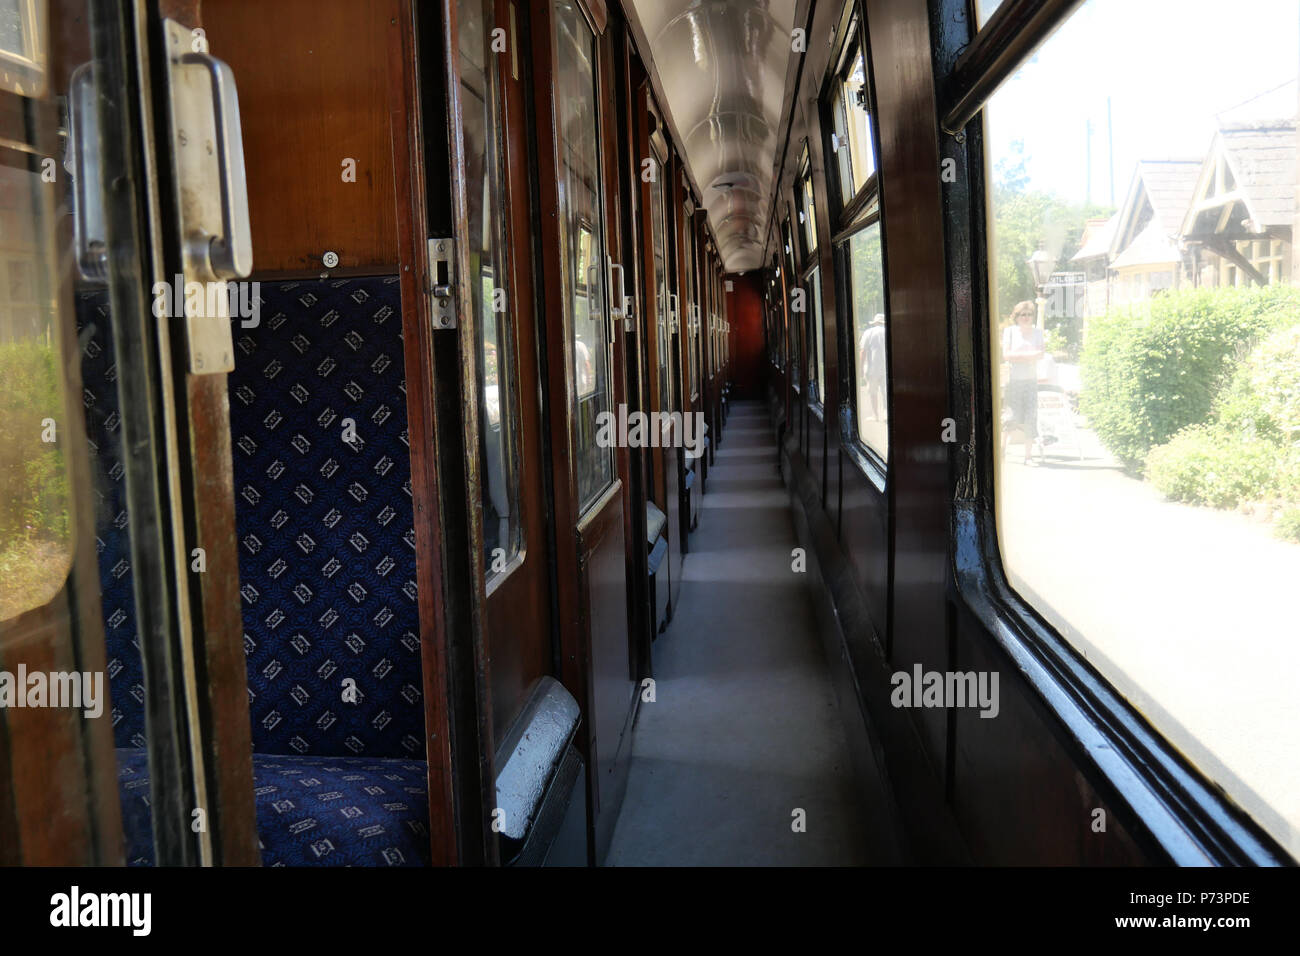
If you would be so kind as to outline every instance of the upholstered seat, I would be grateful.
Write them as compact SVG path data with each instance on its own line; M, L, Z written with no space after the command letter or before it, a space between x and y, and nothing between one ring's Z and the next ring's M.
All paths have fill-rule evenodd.
M258 823L264 865L422 865L429 860L424 725L400 301L396 277L262 284L259 316L233 320L236 367L229 380L237 532ZM142 665L135 627L128 524L123 487L115 370L106 295L99 290L78 296L88 433L98 466L97 540L103 589L109 677L129 863L152 862Z
M427 772L423 761L337 757L288 757L254 754L256 811L263 865L382 866L421 866L429 863ZM117 751L129 865L150 865L154 860L148 800L149 784L146 750L132 749Z

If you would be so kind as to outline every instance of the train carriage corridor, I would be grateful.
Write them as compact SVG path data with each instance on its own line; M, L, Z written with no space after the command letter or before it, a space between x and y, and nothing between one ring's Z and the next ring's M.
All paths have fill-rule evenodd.
M317 918L295 889L389 932L456 906L378 904L271 868L364 868L894 867L883 886L952 926L1021 925L1027 912L1074 936L1049 881L925 874L914 893L909 867L1300 868L1300 633L1294 608L1300 546L1300 0L0 0L0 868L139 867L126 878L159 887L159 918L190 918L168 870L267 868L260 905ZM1089 918L1128 927L1144 905L1193 904L1185 870L1166 888L1118 876ZM1218 900L1177 925L1241 926L1251 884L1236 876L1200 887ZM537 928L511 908L474 925ZM873 886L872 910L907 921ZM565 915L590 901L566 889Z
M655 702L642 704L634 733L628 787L606 864L615 866L684 865L876 865L897 862L895 841L878 813L856 791L850 755L803 576L817 570L792 571L796 541L786 492L776 467L776 446L766 409L759 401L734 404L702 504L702 516L685 561L680 602L672 623L654 644Z

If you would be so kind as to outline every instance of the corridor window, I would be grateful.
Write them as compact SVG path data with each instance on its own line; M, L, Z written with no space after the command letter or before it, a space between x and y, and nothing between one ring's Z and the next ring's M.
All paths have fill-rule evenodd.
M846 205L861 191L875 170L875 156L865 64L860 43L854 41L841 72L835 82L832 107L835 136L833 143L838 168L841 202Z
M815 406L823 406L825 399L824 386L825 356L820 275L820 267L814 267L805 279L804 288L806 292L807 312L806 318L810 328L810 340L813 346L808 372L809 384L809 399Z
M844 329L841 348L849 368L851 380L848 402L852 409L852 429L843 436L856 447L859 466L876 457L879 463L888 461L889 439L889 416L888 317L883 266L879 186L875 161L876 150L871 120L872 101L863 30L855 21L847 30L838 69L825 90L835 130L836 162L833 166L841 202L832 223L835 240L835 263L848 294L848 322L840 323Z
M784 248L785 259L783 288L785 297L784 308L786 319L786 363L791 372L791 385L795 392L799 392L801 379L800 368L804 360L803 341L803 331L807 315L793 312L794 292L796 281L794 267L794 242L791 222L788 215L783 224Z
M1238 0L1227 17L1221 4L1200 0L1089 0L998 91L984 111L988 193L989 318L998 540L1009 583L1183 753L1290 851L1300 856L1300 701L1294 680L1300 661L1293 597L1300 574L1300 292L1292 284L1299 34L1294 3ZM1099 55L1085 85L1080 86L1080 50Z
M817 227L812 174L807 146L805 145L801 162L801 173L798 186L798 212L801 225L801 237L804 244L803 248L805 259L815 253L817 248Z
M851 236L844 245L853 322L853 362L857 439L884 459L888 460L888 379L884 287L881 251L880 225L878 219Z

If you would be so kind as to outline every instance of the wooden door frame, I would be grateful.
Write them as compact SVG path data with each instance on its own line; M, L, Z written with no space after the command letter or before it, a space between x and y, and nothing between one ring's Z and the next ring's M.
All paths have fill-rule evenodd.
M642 310L638 293L642 270L641 245L638 241L638 226L642 211L637 140L638 111L636 90L638 73L645 75L636 60L633 39L621 12L608 29L613 45L611 97L616 101L611 133L617 140L617 170L622 170L616 185L618 218L619 256L615 261L622 263L626 289L632 300L632 324L638 331L634 338L626 334L627 321L622 322L624 362L620 363L627 382L623 392L630 414L647 410L647 354L639 345L645 338L640 334ZM629 460L627 504L624 508L629 610L630 678L637 682L650 675L651 646L656 612L650 591L646 506L649 484L647 476L652 449L641 447L626 449Z
M582 510L572 452L570 383L574 381L563 285L553 279L542 283L544 338L549 346L560 344L563 360L549 362L544 386L550 398L547 424L551 449L553 512L557 529L556 569L561 681L579 703L585 716L577 741L586 762L589 863L597 862L598 829L613 823L602 806L597 765L593 655L588 560L615 524L626 527L624 514L615 514L616 506L626 513L629 503L630 462L627 447L616 448L613 479L586 511ZM559 213L559 134L555 108L554 11L550 2L533 2L531 22L534 89L547 92L534 104L537 139L539 209L550 211L541 216L541 276L558 277L562 271ZM595 17L589 5L579 0L579 8L587 17L595 39L595 74L600 154L596 159L606 255L619 254L620 240L615 196L617 167L608 157L618 156L615 132L617 114L612 83L613 51L605 20ZM627 394L623 356L626 346L621 322L613 325L614 362L609 370L612 411Z
M454 284L457 329L434 330L427 238L464 235L466 214L462 189L429 190L429 180L451 184L453 171L463 169L454 0L425 5L401 0L401 54L390 59L389 104L400 259L400 283L417 560L417 579L428 768L430 837L433 865L492 865L499 862L499 843L488 824L495 799L490 696L490 667L483 641L484 569L476 455L465 454L478 435L477 403L461 397L478 394L474 353L477 325L467 284L468 272L461 243Z

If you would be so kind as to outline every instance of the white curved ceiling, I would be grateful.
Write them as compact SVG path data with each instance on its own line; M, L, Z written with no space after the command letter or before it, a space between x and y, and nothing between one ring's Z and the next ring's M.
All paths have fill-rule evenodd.
M743 271L761 267L788 66L791 55L795 0L633 0L632 5L649 44L651 57L666 103L662 103L678 136L678 146L702 195L726 270Z

